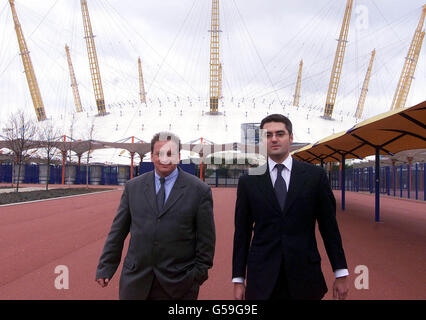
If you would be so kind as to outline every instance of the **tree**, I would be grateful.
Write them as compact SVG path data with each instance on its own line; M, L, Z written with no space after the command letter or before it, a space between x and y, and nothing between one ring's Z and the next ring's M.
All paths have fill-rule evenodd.
M20 110L16 113L10 115L7 123L7 127L3 129L3 133L1 137L6 143L7 148L12 151L13 155L12 168L12 187L13 185L15 170L14 165L18 165L18 174L16 179L17 183L16 188L17 193L19 190L19 182L21 174L21 168L26 159L31 155L30 150L38 147L38 142L34 140L37 133L37 127L35 121L22 110Z
M88 190L89 178L89 167L90 155L93 150L92 150L94 134L95 124L95 119L93 118L90 126L88 129L88 149L87 153L86 170L86 187Z
M66 148L65 151L68 155L69 162L72 163L72 145L74 130L76 118L75 120L75 115L73 112L72 117L72 119L69 130L69 133L71 141L69 144L66 144ZM69 181L71 181L71 170L69 170L68 177Z
M46 192L47 192L50 179L50 170L51 160L59 154L58 146L58 142L60 139L60 130L54 126L53 122L46 120L40 125L39 130L40 145L45 151L47 167Z

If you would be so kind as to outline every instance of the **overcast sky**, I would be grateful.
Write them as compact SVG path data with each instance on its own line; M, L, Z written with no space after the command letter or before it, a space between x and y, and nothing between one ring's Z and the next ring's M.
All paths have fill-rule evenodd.
M325 104L330 75L346 2L342 0L303 0L299 1L279 0L220 0L221 46L220 59L223 65L223 93L226 98L291 101L294 90L300 59L304 61L300 104L316 106ZM106 103L111 104L138 101L138 78L137 59L141 56L148 98L174 101L177 96L203 100L208 99L209 76L210 0L88 0L100 67ZM406 55L421 13L424 0L355 0L352 15L346 53L335 109L346 112L355 110L372 49L377 50L364 113L370 116L389 110ZM15 0L16 8L32 59L47 114L73 112L74 106L64 45L69 44L83 105L86 109L95 104L83 31L80 0ZM27 85L8 1L2 0L0 4L0 116L2 120L14 109L22 108L34 110ZM426 76L426 51L423 45L407 104L409 106L425 100Z

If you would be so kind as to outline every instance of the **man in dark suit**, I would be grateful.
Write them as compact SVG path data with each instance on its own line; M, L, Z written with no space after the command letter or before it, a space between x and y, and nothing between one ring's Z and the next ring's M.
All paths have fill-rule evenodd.
M197 299L200 285L208 278L208 269L212 267L215 245L215 231L213 215L213 201L210 187L196 177L177 168L180 158L181 145L179 139L172 133L157 133L151 141L151 159L154 164L155 170L144 174L127 182L122 195L119 207L106 241L96 272L96 280L102 287L106 286L114 274L120 262L124 241L130 231L131 236L127 253L123 265L119 287L119 299L176 300L192 300Z
M289 119L279 114L273 114L262 120L260 128L266 130L267 163L263 174L241 176L238 184L235 214L235 226L233 256L233 278L235 299L261 300L321 299L328 290L321 269L321 258L317 248L315 233L315 226L317 222L332 267L336 277L333 287L333 298L345 299L348 292L347 276L348 270L336 218L336 203L325 172L322 168L295 160L289 154L290 146L293 140L292 125Z

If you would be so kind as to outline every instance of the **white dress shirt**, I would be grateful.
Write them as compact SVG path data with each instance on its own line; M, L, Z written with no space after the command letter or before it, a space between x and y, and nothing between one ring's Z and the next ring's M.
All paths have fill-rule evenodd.
M165 187L165 197L164 202L165 204L175 183L178 177L179 173L178 169L176 168L175 170L166 177L165 178L164 189ZM158 193L160 188L161 188L160 175L159 176L154 168L155 178L155 182L156 194Z
M281 164L283 164L285 168L282 170L281 174L286 183L287 188L287 192L289 190L290 180L293 161L293 160L290 154ZM273 186L274 186L277 176L278 171L276 167L275 169L276 162L268 157L268 164L271 181ZM349 275L348 269L336 269L335 272L335 276L336 278L343 277ZM232 282L237 283L244 283L244 278L240 277L232 278Z
M281 173L281 174L286 184L287 190L288 192L290 181L291 171L293 162L292 158L290 155L280 164L284 164L284 168ZM270 176L273 187L277 178L278 171L276 167L275 167L277 163L273 160L269 158L268 159L268 163Z

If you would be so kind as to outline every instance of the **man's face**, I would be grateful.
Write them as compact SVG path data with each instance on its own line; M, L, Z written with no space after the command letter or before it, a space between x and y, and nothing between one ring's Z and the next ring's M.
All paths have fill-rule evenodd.
M178 152L178 147L174 141L157 141L154 145L153 152L151 155L151 160L154 164L155 170L160 176L165 177L172 173L176 168L180 160L180 155Z
M293 141L293 134L289 135L288 131L284 123L278 122L269 122L264 124L263 129L267 131L267 153L269 157L274 160L278 160L283 161L288 155L290 150L290 146Z

